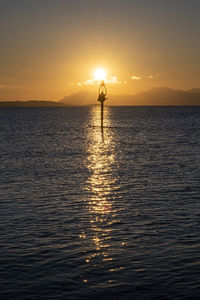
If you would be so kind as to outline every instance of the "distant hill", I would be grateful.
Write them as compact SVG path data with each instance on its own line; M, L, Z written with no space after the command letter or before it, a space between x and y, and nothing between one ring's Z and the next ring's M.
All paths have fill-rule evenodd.
M98 104L97 99L97 92L96 94L89 91L84 91L84 90L79 92L71 94L71 95L63 97L60 101L66 105L73 105L78 106L93 105Z
M0 100L0 107L61 107L65 106L65 104L61 102L50 101L40 100L30 100L28 101L5 101L1 102Z
M155 87L150 90L133 95L112 95L108 94L108 99L106 102L107 105L114 106L159 106L168 105L166 106L180 105L184 106L191 105L200 105L200 89L196 88L189 90L185 91L181 90L176 90L165 87ZM59 102L51 101L38 100L20 101L11 101L13 102L6 101L0 102L0 107L56 107L75 106L96 105L100 104L97 101L97 93L93 93L88 91L80 91L82 92L75 93L68 96L63 97Z
M200 95L200 89L196 88L194 88L190 90L188 91L194 93L199 93Z
M110 105L134 105L149 106L147 105L160 106L166 105L170 106L177 105L177 106L182 105L182 106L186 105L200 105L200 90L198 89L188 90L190 91L174 90L169 88L163 87L157 87L152 89L132 96L128 95L112 96L112 104Z
M108 95L108 101L106 101L106 105L119 105L124 106L128 105L133 106L131 105L142 106L161 106L166 105L170 106L177 105L200 105L200 89L195 88L191 90L186 91L180 90L176 90L165 87L155 87L153 89L133 95ZM89 104L94 105L97 103L97 94L92 93L85 91L80 91L82 92L72 94L72 95L64 97L61 101L66 104L81 105L85 105Z
M135 100L140 101L143 105L143 101L145 106L148 102L152 102L152 105L200 105L200 93L195 92L195 90L191 91L189 91L175 90L163 87L158 87L160 88L155 88L142 94L138 94L135 96Z

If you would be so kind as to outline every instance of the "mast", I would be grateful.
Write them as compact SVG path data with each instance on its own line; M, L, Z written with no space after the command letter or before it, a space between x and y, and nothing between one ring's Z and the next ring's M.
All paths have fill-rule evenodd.
M107 93L107 89L105 85L104 81L102 81L100 86L99 88L99 92L97 102L98 100L101 104L101 128L103 128L103 120L104 106L104 102L107 98L106 97Z

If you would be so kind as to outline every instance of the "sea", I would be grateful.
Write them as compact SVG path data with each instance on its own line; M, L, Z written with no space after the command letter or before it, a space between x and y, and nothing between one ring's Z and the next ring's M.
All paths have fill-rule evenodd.
M105 107L103 130L101 127L100 106L87 107L31 108L0 108L0 300L79 299L100 299L104 300L145 299L199 299L200 295L200 107Z

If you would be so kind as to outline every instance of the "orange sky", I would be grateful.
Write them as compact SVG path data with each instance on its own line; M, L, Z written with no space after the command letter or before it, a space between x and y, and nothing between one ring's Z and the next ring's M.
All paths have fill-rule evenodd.
M58 100L67 95L83 90L96 91L98 85L94 83L88 86L88 80L94 79L94 70L100 67L107 71L108 89L111 94L132 94L149 89L155 86L167 86L177 89L189 89L195 87L200 87L200 72L199 68L200 54L200 43L199 39L200 29L199 13L200 3L194 0L171 1L157 0L148 1L144 0L112 0L108 1L100 0L55 1L51 0L36 1L13 0L9 1L3 0L1 4L0 17L0 40L1 44L0 63L0 100L33 99L43 99Z

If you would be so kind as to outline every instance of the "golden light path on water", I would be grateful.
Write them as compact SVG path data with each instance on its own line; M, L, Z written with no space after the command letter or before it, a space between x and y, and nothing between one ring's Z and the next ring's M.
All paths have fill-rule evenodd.
M104 118L104 128L102 132L100 125L101 124L100 117L100 107L93 107L91 110L90 126L88 132L87 166L91 175L88 179L86 187L89 197L85 200L88 209L89 217L87 233L83 233L84 237L89 240L91 252L86 258L86 263L91 264L101 263L103 267L107 269L111 272L114 271L112 264L114 247L113 238L113 226L119 223L118 213L115 203L115 191L118 187L117 167L116 154L116 146L111 128L111 122L109 116L109 107L105 107Z

